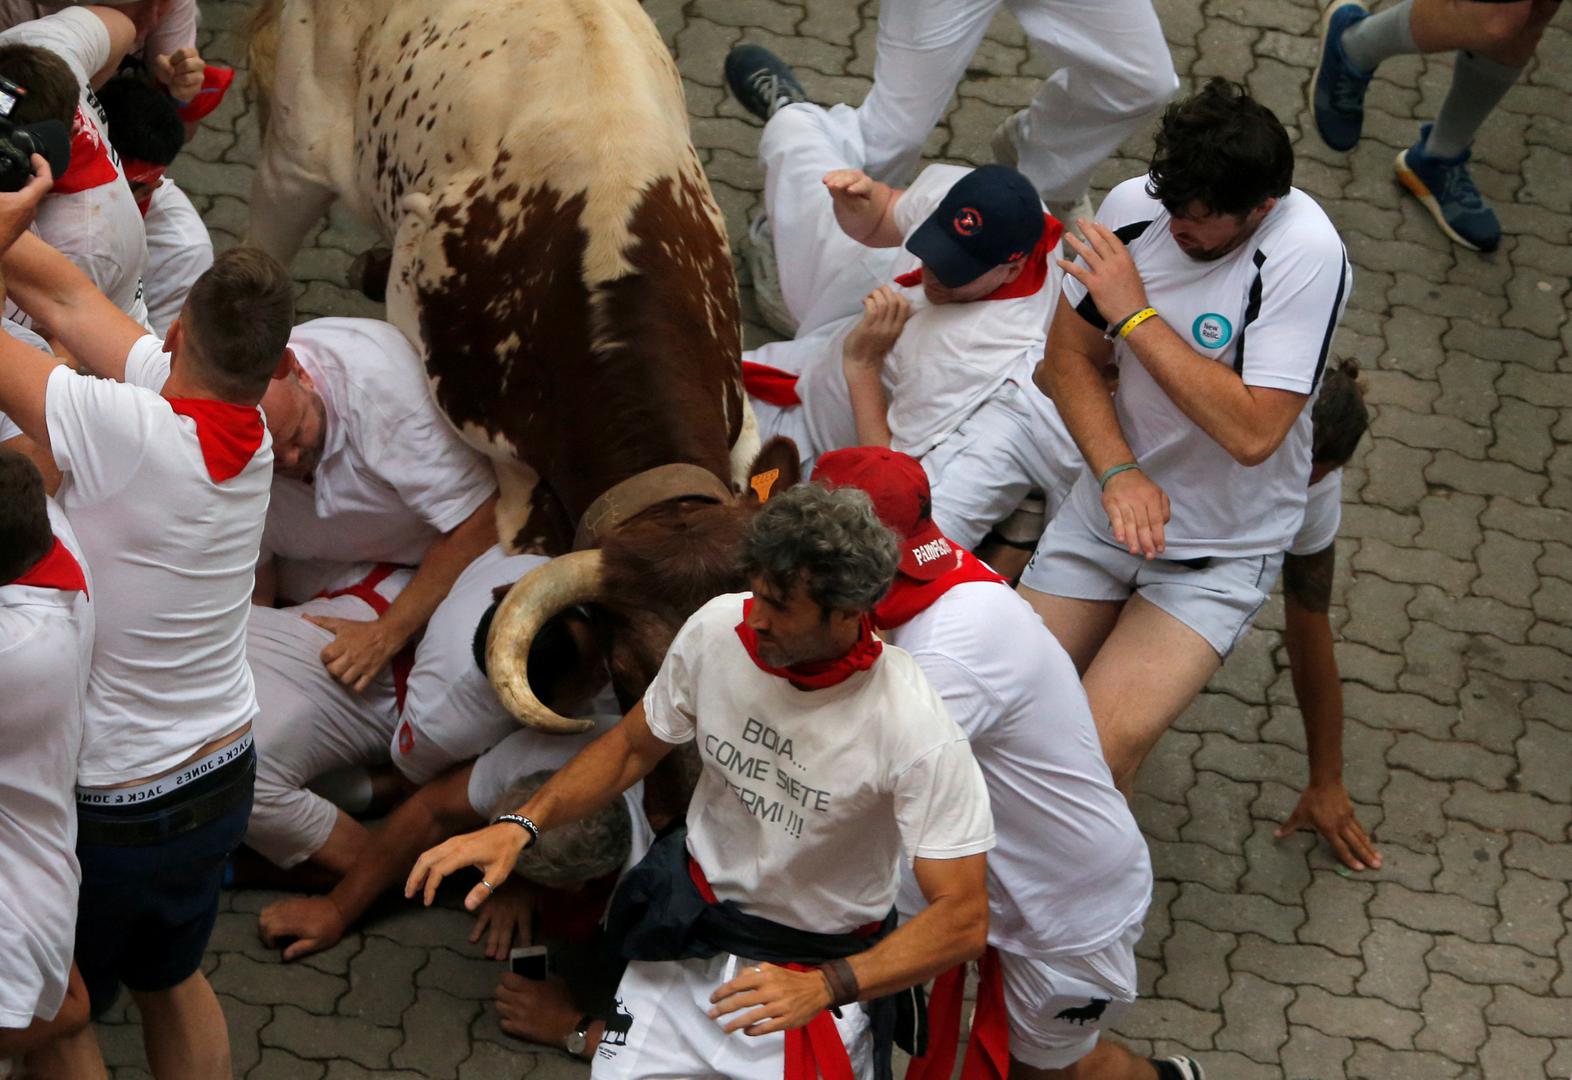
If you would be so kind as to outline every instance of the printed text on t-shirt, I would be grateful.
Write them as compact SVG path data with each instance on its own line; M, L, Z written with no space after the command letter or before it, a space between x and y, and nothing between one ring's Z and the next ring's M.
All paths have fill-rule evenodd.
M740 745L712 734L704 737L703 750L720 769L723 781L752 815L779 825L791 836L800 838L804 821L799 811L829 812L831 794L791 776L782 765L782 757L794 768L804 769L794 758L793 740L767 724L749 717L744 724ZM749 781L774 789L764 793L742 785Z

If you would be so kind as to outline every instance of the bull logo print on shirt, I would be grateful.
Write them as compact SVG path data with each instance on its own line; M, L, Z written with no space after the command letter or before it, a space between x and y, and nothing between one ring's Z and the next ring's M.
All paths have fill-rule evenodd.
M632 1015L624 1009L622 999L617 997L611 1016L606 1020L601 1043L625 1047L633 1020Z
M1104 1012L1111 999L1099 999L1093 998L1084 1006L1067 1008L1056 1014L1055 1019L1070 1021L1079 1026L1083 1026L1089 1022L1095 1024Z
M982 229L983 223L982 215L974 208L967 207L960 210L953 220L953 226L956 232L964 236L973 236Z

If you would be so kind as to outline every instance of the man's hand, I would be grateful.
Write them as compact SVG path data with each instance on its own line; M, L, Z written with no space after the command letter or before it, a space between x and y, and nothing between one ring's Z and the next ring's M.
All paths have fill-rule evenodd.
M800 972L766 963L748 967L713 993L710 1000L714 1006L708 1014L712 1020L740 1010L746 1010L726 1023L724 1029L727 1034L740 1030L751 1037L802 1027L831 1004L832 999L825 977L816 970Z
M1081 264L1060 258L1057 264L1085 286L1098 310L1113 326L1113 319L1125 319L1148 306L1146 291L1138 270L1125 245L1113 232L1100 224L1083 219L1078 223L1087 240L1082 240L1066 230L1064 241L1082 259Z
M515 824L504 822L452 838L422 854L416 862L406 881L405 897L411 899L422 893L425 906L432 904L442 880L456 870L466 867L474 867L482 872L482 882L471 889L465 900L465 909L473 911L483 905L509 877L531 834Z
M259 915L258 930L262 942L269 947L276 947L285 939L295 939L283 948L282 960L290 961L330 948L340 941L346 929L346 921L336 904L328 897L298 897L275 902L265 907Z
M153 74L168 90L171 96L183 104L191 102L202 89L205 78L205 63L194 47L183 47L170 54L155 56L151 65Z
M394 639L379 620L351 620L328 616L304 615L307 621L334 634L334 639L320 653L321 662L338 681L362 694L373 678L386 667L403 643Z
M1102 504L1108 515L1115 540L1126 547L1130 554L1152 559L1165 552L1164 525L1171 517L1170 501L1165 492L1139 469L1131 469L1111 477L1102 494Z
M493 960L506 960L515 943L522 945L529 943L531 921L535 905L534 894L528 883L515 879L497 887L490 901L483 906L478 913L469 939L472 944L480 941L485 936L484 956Z
M41 155L33 154L30 160L34 173L29 182L16 192L0 193L0 254L8 250L33 222L40 202L53 186L54 179L47 161Z
M1339 783L1332 785L1307 787L1287 820L1274 834L1280 840L1303 828L1313 828L1326 840L1339 860L1352 870L1380 869L1383 860L1356 816L1345 787Z
M874 180L858 169L837 169L825 175L823 181L837 210L844 210L856 216L867 214L875 209L872 199L876 189Z
M881 286L863 300L863 318L846 338L843 348L843 357L846 362L876 368L880 367L898 339L912 312L909 301L888 286Z

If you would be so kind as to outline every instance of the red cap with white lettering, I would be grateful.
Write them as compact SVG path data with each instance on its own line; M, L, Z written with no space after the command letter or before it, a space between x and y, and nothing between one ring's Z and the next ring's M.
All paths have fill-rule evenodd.
M854 486L868 493L881 520L903 540L899 572L920 581L933 581L960 565L961 553L931 519L931 496L929 483L921 464L911 456L882 447L859 447L829 452L818 457L812 479L826 488Z

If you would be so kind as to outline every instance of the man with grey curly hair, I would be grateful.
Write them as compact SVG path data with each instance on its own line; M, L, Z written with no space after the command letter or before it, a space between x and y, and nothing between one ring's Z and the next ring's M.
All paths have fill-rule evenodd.
M981 952L988 932L984 853L995 843L987 790L965 738L911 657L875 636L869 612L889 586L902 554L864 492L801 485L772 497L749 526L739 555L753 592L715 597L685 623L643 700L510 816L430 850L417 863L405 890L430 902L442 878L466 866L483 872L466 904L484 904L543 834L589 814L646 774L677 744L695 742L702 766L685 827L666 834L622 881L606 929L629 963L592 1066L597 1079L720 1075L747 1080L823 1076L890 1077L889 1037L912 1018L910 988ZM899 868L907 862L929 906L897 930L893 907Z

